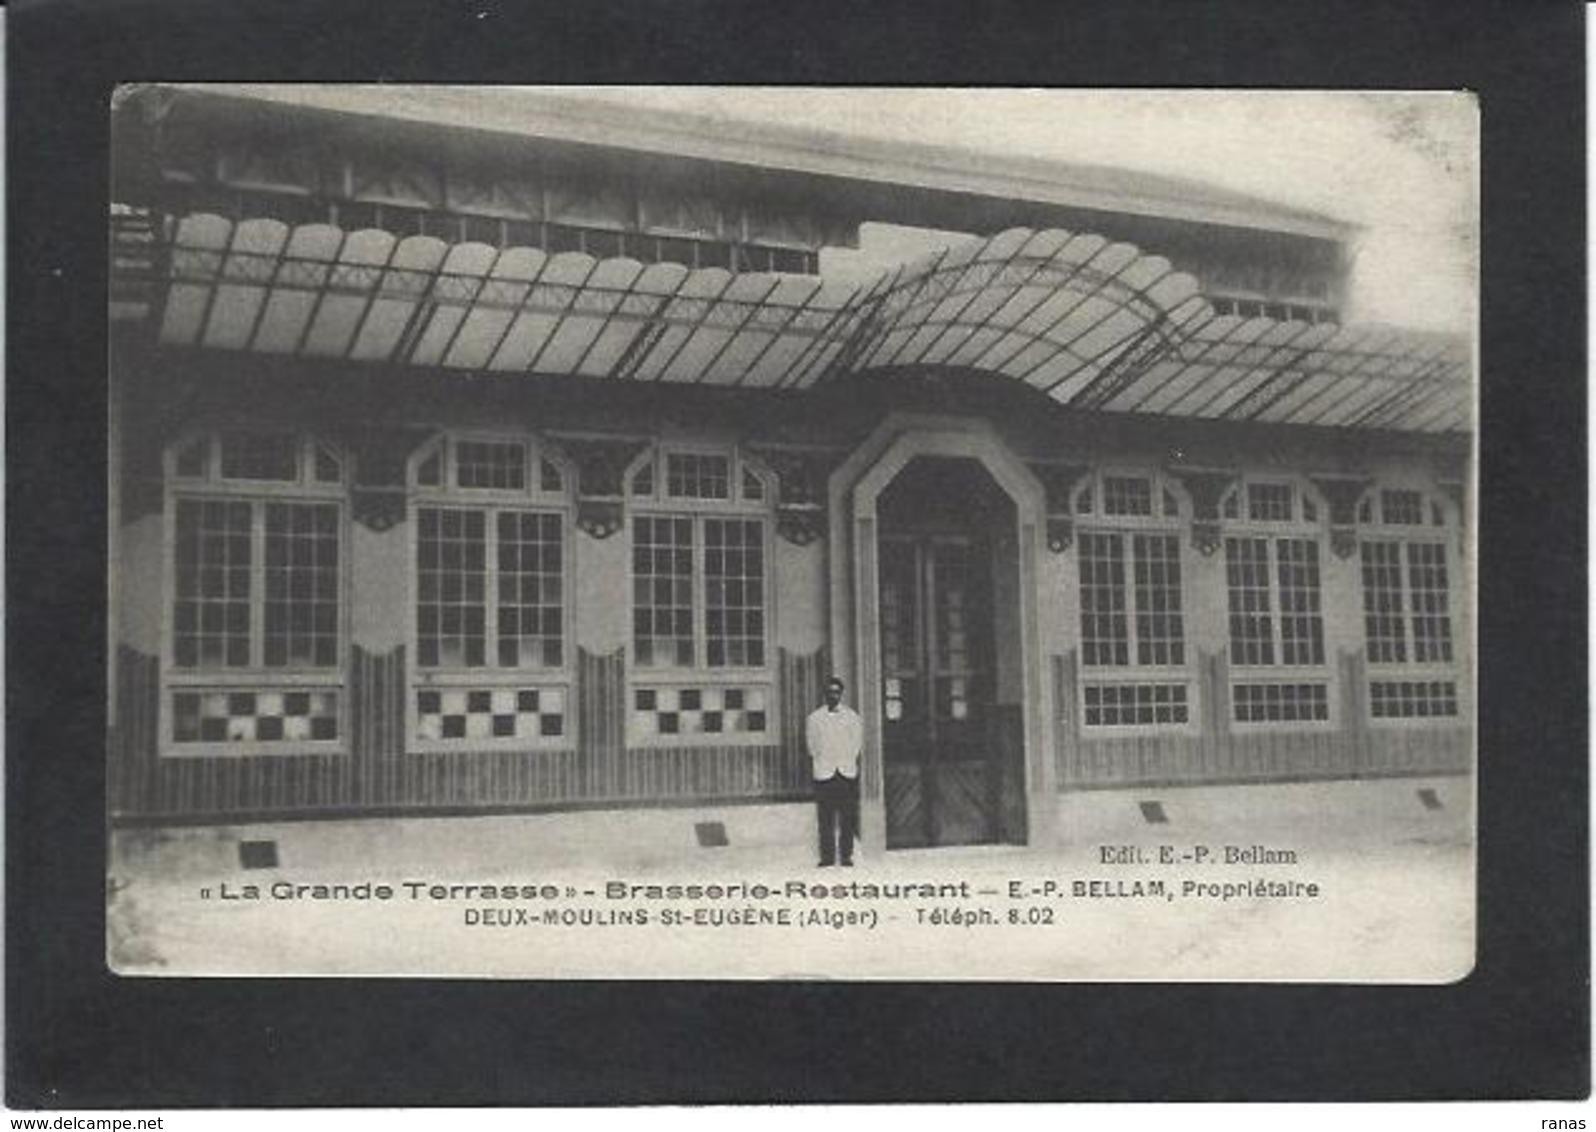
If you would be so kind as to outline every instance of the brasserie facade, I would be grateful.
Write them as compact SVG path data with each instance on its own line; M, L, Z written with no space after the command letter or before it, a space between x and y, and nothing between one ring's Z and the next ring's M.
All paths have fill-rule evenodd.
M735 128L521 92L146 85L118 94L111 226L112 628L110 807L114 822L173 823L797 803L810 795L802 722L834 672L865 720L864 837L894 847L1068 840L1059 800L1068 792L1472 774L1474 756L1469 554L1474 386L1469 343L1429 332L1343 324L1355 230L1333 219L1185 181L775 128ZM922 251L870 266L880 231L917 235Z

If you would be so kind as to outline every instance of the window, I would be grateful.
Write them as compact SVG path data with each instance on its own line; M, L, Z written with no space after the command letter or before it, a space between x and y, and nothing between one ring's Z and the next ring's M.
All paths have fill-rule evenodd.
M772 725L769 678L768 487L764 472L733 451L668 451L647 453L626 477L635 507L631 523L633 601L631 739L644 743L712 737L763 741Z
M638 515L633 522L634 661L641 668L745 668L765 666L765 525L762 520L676 517Z
M413 456L415 685L411 697L411 745L418 749L458 749L461 745L537 747L567 743L568 684L565 473L527 437L446 436Z
M1169 521L1179 516L1179 500L1157 477L1114 474L1092 479L1076 496L1076 513L1097 516L1078 541L1079 600L1082 649L1082 719L1086 727L1185 725L1192 719L1187 666L1180 534Z
M1439 502L1417 489L1383 488L1364 498L1359 512L1365 528L1359 542L1366 648L1370 670L1369 701L1373 719L1455 718L1459 714L1455 649L1451 611L1452 573L1449 543L1428 532L1448 514Z
M424 668L560 668L563 664L563 519L558 513L500 509L423 506L417 510L417 664Z
M168 754L270 753L312 745L335 747L341 738L343 574L342 459L331 447L293 433L252 430L208 433L179 442L169 454L170 527L170 593L165 672L169 724L164 748Z
M1221 512L1229 527L1224 542L1231 673L1231 719L1237 724L1321 724L1330 722L1332 686L1326 653L1322 597L1322 542L1316 525L1320 508L1308 493L1290 482L1244 481L1222 499Z

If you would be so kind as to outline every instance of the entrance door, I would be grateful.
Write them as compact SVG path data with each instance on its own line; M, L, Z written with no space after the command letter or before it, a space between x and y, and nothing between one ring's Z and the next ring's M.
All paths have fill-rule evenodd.
M1001 760L993 753L993 629L990 557L986 543L959 534L883 536L879 556L883 723L887 844L888 848L980 843L1001 839Z

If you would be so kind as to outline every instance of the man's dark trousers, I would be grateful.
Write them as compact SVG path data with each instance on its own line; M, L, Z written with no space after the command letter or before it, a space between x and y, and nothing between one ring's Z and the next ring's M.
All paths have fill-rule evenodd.
M849 778L836 771L829 779L815 781L820 865L831 865L841 861L845 866L852 863L853 850L859 827L859 784L857 778Z

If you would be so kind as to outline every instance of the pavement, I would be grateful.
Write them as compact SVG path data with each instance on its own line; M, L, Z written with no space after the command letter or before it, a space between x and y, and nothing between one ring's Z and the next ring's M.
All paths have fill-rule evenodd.
M495 978L735 978L1007 980L1450 982L1471 970L1474 945L1474 860L1471 782L1462 777L1073 793L1060 797L1060 843L1051 847L978 846L887 852L863 844L854 870L815 868L812 808L803 804L467 817L380 818L117 830L108 867L108 963L122 975L430 975ZM246 869L240 857L245 842L269 845L276 862Z

